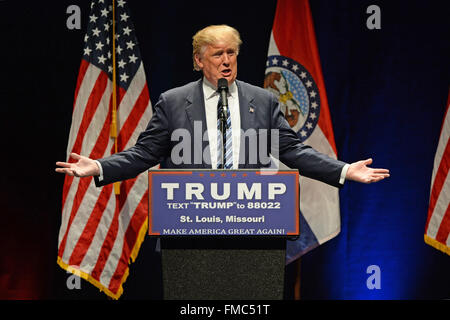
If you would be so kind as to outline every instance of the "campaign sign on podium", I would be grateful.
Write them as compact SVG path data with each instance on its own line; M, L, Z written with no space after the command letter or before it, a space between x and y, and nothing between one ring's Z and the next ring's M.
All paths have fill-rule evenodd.
M160 169L148 171L149 183L149 235L156 236L294 236L299 234L299 195L298 170L267 171L261 170L174 170Z

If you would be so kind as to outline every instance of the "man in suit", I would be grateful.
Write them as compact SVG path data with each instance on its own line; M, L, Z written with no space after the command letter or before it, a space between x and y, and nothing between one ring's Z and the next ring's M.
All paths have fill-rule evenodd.
M291 168L299 169L300 174L326 183L338 187L342 186L345 180L352 180L364 183L376 182L390 176L388 169L376 169L366 166L372 164L372 158L350 164L331 158L300 142L296 134L291 128L280 110L278 102L274 95L263 89L237 80L237 58L241 41L238 31L226 25L205 27L193 37L193 56L194 68L203 72L203 78L199 80L163 93L155 107L155 113L145 131L141 133L135 146L106 158L95 160L76 154L70 156L78 161L74 163L59 162L55 171L79 177L94 176L97 187L114 182L131 178L159 163L162 168L217 168L220 163L221 147L218 137L217 119L219 96L217 91L218 79L225 78L230 86L228 92L230 143L228 153L230 169L267 167L269 153Z
M205 27L193 37L193 58L194 68L203 73L202 79L168 91L162 94L154 108L155 112L145 131L141 133L135 145L129 149L105 158L95 160L72 153L75 163L57 162L56 171L78 177L94 176L96 185L101 186L134 177L159 163L162 168L217 168L221 166L232 169L245 168L259 168L271 166L270 155L292 168L298 169L301 175L338 187L342 186L346 179L367 183L376 182L389 176L389 170L368 168L371 159L348 164L331 158L301 143L281 112L277 98L267 90L237 80L237 58L241 41L238 31L227 25ZM278 299L282 293L277 285L284 282L278 271L284 268L285 240L245 239L170 239L161 239L161 248L166 251L161 257L165 275L164 282L166 299L235 299L242 296L257 299ZM217 92L218 80L223 78L228 82L228 106L225 153L222 158L221 135L218 126L219 93ZM245 248L249 249L243 258L240 252ZM257 275L258 280L248 282ZM249 260L254 266L246 265ZM196 250L202 248L209 250Z

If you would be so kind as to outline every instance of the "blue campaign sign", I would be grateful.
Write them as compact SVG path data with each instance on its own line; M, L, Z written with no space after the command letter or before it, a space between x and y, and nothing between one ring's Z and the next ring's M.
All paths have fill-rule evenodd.
M258 170L148 170L149 182L149 235L160 236L240 236L244 235L255 236L290 236L299 234L299 193L298 170L266 171Z

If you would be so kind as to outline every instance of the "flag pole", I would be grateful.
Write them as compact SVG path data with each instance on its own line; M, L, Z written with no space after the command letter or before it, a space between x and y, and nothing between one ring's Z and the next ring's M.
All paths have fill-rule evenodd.
M117 106L116 73L116 67L115 36L115 0L112 0L112 69L113 67L112 76L112 81L113 85L112 94L112 117L110 129L110 137L114 139L114 150L116 154L118 152L117 137L118 137L117 130ZM114 191L116 195L120 195L120 182L116 182L112 185L114 185Z

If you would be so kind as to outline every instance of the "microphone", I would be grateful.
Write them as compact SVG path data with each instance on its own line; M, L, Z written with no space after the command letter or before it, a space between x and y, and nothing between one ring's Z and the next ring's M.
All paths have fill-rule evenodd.
M227 96L228 90L228 82L226 78L220 78L218 81L218 90L221 96L224 119L227 119L228 110L227 112L228 104Z

